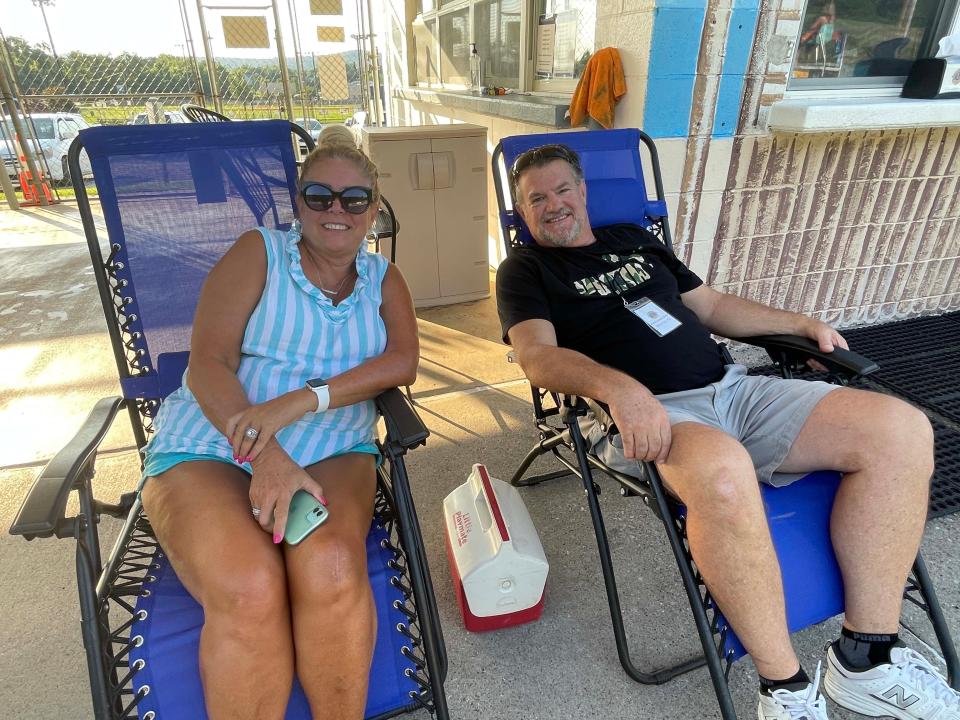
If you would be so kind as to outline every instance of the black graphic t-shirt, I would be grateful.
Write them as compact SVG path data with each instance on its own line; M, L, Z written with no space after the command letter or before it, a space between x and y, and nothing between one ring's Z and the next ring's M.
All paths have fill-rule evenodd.
M528 319L545 319L554 325L559 345L579 352L600 363L626 372L656 394L701 387L719 379L725 370L720 348L694 313L682 303L680 295L700 286L703 282L650 233L634 225L615 225L593 230L598 242L583 248L546 248L531 245L514 250L498 269L496 286L498 307L505 343L510 327ZM682 324L662 337L624 306L624 299L629 302L643 298L650 299Z

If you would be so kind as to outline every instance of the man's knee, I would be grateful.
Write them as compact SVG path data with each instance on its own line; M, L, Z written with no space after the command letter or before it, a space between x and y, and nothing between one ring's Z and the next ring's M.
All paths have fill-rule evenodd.
M686 503L692 511L708 513L715 517L734 519L749 515L743 511L759 499L759 490L754 465L746 449L732 438L718 447L713 447L709 453L704 453L702 463L692 469L690 478L686 483Z
M931 475L933 471L933 458L934 436L930 421L923 412L906 402L889 396L880 396L878 411L864 413L862 431L865 436L863 443L852 443L851 450L860 456L860 464L915 470L919 474Z

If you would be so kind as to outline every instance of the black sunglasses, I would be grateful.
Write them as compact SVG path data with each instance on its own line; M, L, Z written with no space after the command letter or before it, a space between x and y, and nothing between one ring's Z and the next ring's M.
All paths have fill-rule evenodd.
M335 191L327 185L316 182L303 184L299 192L305 204L311 209L317 211L325 211L331 208L335 200L339 199L342 209L346 212L352 214L362 214L368 209L373 200L373 193L370 188L359 186L351 186L339 191Z
M580 161L578 155L567 147L560 144L550 144L531 149L518 156L511 167L511 177L515 181L521 173L529 167L535 165L540 165L550 160L559 159L566 161L578 172L582 173Z

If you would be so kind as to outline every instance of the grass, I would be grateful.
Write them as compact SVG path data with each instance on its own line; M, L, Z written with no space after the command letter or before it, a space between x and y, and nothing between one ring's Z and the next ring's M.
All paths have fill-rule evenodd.
M51 197L55 203L58 196L60 200L73 200L77 197L74 188L69 185L64 186L50 187ZM21 189L15 188L15 196L20 203L24 204L24 195ZM0 199L3 199L3 194L0 190Z
M139 113L144 111L145 107L141 105L119 106L97 106L89 104L79 104L79 111L87 122L94 124L124 124L132 120ZM226 103L223 107L225 114L232 118L239 119L284 118L282 111L274 105L255 105L240 103ZM349 105L323 106L313 106L307 105L308 117L314 117L323 124L340 123L351 117L357 108ZM294 112L298 117L301 113L300 106L294 105ZM171 102L166 109L176 109L177 104Z

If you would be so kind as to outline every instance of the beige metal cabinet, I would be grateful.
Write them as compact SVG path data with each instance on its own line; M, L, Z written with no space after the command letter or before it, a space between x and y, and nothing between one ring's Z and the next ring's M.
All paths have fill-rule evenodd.
M396 262L404 275L419 308L478 299L489 295L489 265L487 237L486 127L466 124L364 129L364 149L379 168L381 189L393 207L400 225Z

